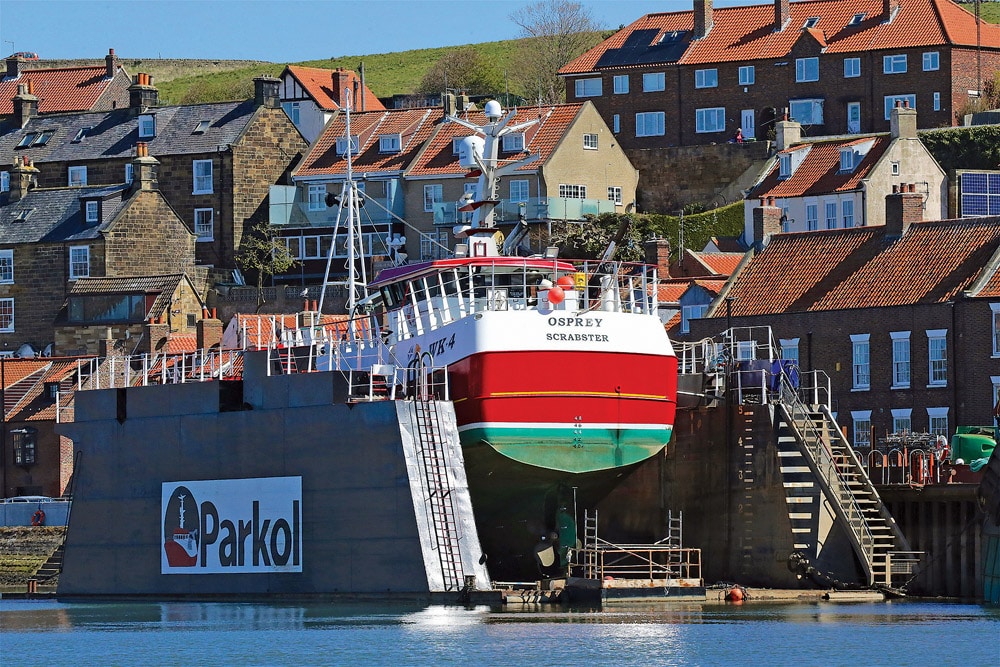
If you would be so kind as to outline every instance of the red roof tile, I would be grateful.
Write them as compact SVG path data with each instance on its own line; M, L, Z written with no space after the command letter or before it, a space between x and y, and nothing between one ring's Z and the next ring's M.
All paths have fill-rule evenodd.
M658 303L677 303L690 284L690 281L684 280L685 281L667 282L661 282L658 286Z
M691 254L703 264L713 275L730 276L737 267L744 257L744 253L722 252L715 253L707 252L692 252Z
M333 111L341 108L343 101L343 91L333 89L333 80L334 70L293 65L288 65L286 69L295 78L322 109ZM364 107L365 111L384 110L384 106L370 89L365 85L364 90ZM361 80L354 71L345 71L348 85L352 88L361 86ZM355 103L354 108L361 108L361 104Z
M786 155L806 150L806 155L789 178L780 181L777 161L757 187L749 194L748 198L771 196L778 198L797 197L858 190L861 186L861 182L881 158L891 141L888 135L880 135L873 137L815 142L796 145L778 153ZM860 145L870 141L874 142L860 163L850 172L840 172L840 152L842 148Z
M977 28L974 16L949 0L899 0L900 8L890 23L883 23L882 0L811 0L790 3L790 20L786 29L774 31L774 3L749 6L714 8L713 27L703 39L692 41L678 62L683 65L733 61L748 61L787 57L803 32L802 27L808 17L820 17L818 23L809 31L824 48L824 53L851 53L885 49L945 45L976 46ZM665 32L693 29L693 11L648 14L619 31L596 47L567 64L560 70L561 74L590 73L607 50L621 47L632 33L638 30L654 30L650 44L656 43ZM984 23L981 27L982 47L1000 48L1000 26ZM857 13L866 13L866 18L856 26L847 25Z
M92 109L100 96L114 80L106 77L107 69L103 66L21 70L19 78L0 78L0 115L8 115L13 113L13 97L18 93L18 84L31 81L32 93L39 98L38 109L40 114L58 112L87 111Z
M697 279L692 281L691 285L696 285L717 296L728 281L725 280Z

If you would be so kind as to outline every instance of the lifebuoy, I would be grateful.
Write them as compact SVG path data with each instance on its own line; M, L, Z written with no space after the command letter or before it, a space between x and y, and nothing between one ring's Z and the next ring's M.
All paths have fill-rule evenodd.
M33 526L43 526L45 522L45 514L43 510L39 509L32 515L31 524Z

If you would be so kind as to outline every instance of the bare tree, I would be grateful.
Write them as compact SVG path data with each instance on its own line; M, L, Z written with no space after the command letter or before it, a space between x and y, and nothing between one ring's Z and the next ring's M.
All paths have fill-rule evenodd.
M449 50L428 72L420 82L419 93L441 93L447 88L462 89L472 94L497 95L505 91L502 73L494 64L484 57L472 46L466 46Z
M521 37L528 38L519 49L514 70L525 97L531 100L539 99L544 103L557 103L565 100L565 83L557 74L561 67L593 46L600 40L599 29L590 12L581 3L568 0L541 0L511 15L510 19L521 28Z

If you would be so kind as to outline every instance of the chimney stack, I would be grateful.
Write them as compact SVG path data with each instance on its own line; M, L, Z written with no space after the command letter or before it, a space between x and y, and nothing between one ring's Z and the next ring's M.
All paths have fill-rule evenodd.
M343 107L347 103L345 89L349 87L352 73L344 68L337 67L332 74L332 81L333 93L332 98L339 106ZM352 104L352 111L357 109L357 104L355 100Z
M647 240L644 244L644 260L646 264L656 265L657 269L658 279L662 281L670 278L670 243L668 239L662 238L654 238Z
M883 11L884 21L887 22L891 20L893 14L898 7L898 0L883 0Z
M903 236L909 228L911 224L923 222L923 195L916 192L915 183L904 183L899 185L893 185L893 192L886 197L885 225L887 237L896 238Z
M196 336L197 346L199 350L208 350L221 348L223 329L222 322L218 319L206 309L204 309L202 318L197 322L196 329Z
M902 138L909 139L917 139L917 111L909 106L909 102L905 101L901 102L897 100L895 106L890 112L890 134L892 139Z
M761 251L772 235L781 233L782 229L781 224L782 209L776 206L774 197L761 198L760 206L753 209L753 246L757 251Z
M144 337L140 347L140 351L148 355L154 355L166 346L168 337L170 332L170 326L165 322L165 318L161 317L159 321L149 320L144 327Z
M18 156L16 157L10 177L8 199L9 203L13 203L19 201L25 197L30 189L37 185L37 175L41 172L31 164L30 158Z
M713 24L713 0L694 0L694 32L693 39L700 39L706 36L712 28Z
M444 114L446 116L453 116L457 115L457 102L454 94L450 92L446 92L442 95Z
M133 170L133 174L132 191L142 190L149 191L158 189L158 171L159 161L149 155L147 142L138 142L136 145L136 157L132 160Z
M801 125L797 122L786 119L776 123L775 128L776 135L775 142L775 149L779 151L784 150L801 141Z
M781 31L790 18L790 0L775 0L774 7L775 24L774 29L776 31Z
M139 73L133 76L133 84L128 88L130 104L130 108L137 111L141 111L149 108L158 106L158 90L153 84L153 77L147 73Z
M118 65L117 57L113 48L110 48L108 54L105 58L106 64L106 78L110 79L114 77L117 71Z
M6 73L5 78L18 78L20 75L21 63L24 62L23 59L17 56L11 56L6 59Z
M28 123L30 119L38 115L38 106L39 102L38 97L32 94L33 86L30 78L26 82L18 84L18 91L13 100L14 120L22 130Z
M280 88L281 80L277 78L268 76L262 76L253 78L255 94L255 105L275 109L280 107Z

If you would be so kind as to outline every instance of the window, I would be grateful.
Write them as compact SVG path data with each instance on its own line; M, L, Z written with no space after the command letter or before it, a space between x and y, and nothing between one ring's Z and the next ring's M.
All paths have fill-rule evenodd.
M818 57L813 57L809 58L802 58L796 59L796 82L814 82L819 80L819 68Z
M18 428L11 431L12 436L14 460L15 465L24 466L32 465L36 464L36 447L37 431L32 428Z
M807 230L813 231L818 229L818 205L814 204L806 205L806 210Z
M300 102L292 102L290 103L285 103L282 105L290 119L297 127L300 123Z
M434 184L432 185L425 185L423 189L424 195L424 212L433 212L435 204L443 202L443 186L440 184Z
M883 56L883 70L885 74L892 74L905 73L907 70L907 54L900 54L896 55Z
M95 223L98 221L99 209L98 201L87 201L85 204L85 222L89 224Z
M139 138L150 138L155 137L155 115L149 114L144 114L139 116L138 125L138 134Z
M843 173L848 173L854 170L854 159L855 153L853 148L842 148L840 151L840 171Z
M5 284L10 284L14 282L13 267L13 249L8 249L6 250L0 250L0 283Z
M738 71L739 83L741 85L751 85L755 83L755 66L741 66Z
M608 186L608 200L614 202L615 204L620 206L622 203L622 188L618 186Z
M565 198L586 199L586 185L563 184L559 184L558 188L559 198Z
M81 187L87 185L87 166L72 166L68 168L68 187Z
M826 229L836 229L837 223L837 202L827 202L825 205L825 213Z
M993 351L992 356L995 357L1000 357L1000 303L990 303L992 314Z
M26 134L17 145L16 148L22 148L30 146L38 135L39 134L35 132L31 132Z
M896 176L900 175L900 164L898 161L894 161L890 163L891 165L891 175Z
M459 155L461 151L461 143L468 137L457 137L452 139L452 155Z
M721 107L716 108L696 109L696 132L701 133L722 132L725 128L725 109Z
M69 249L69 279L72 280L89 277L89 246L71 246Z
M100 294L84 296L71 296L68 301L67 313L69 322L143 322L147 316L146 299L145 294L120 294L108 295Z
M851 336L852 350L853 390L868 390L870 386L870 334L856 334Z
M529 198L529 180L511 180L509 183L509 197L510 201L518 203L523 202L527 202Z
M778 159L779 167L779 179L786 179L790 177L791 173L791 158L790 154L781 154Z
M195 134L204 134L208 130L211 125L211 121L207 120L200 120L192 133Z
M682 318L680 331L685 334L690 332L690 320L702 318L708 309L708 304L698 304L700 305L682 306Z
M655 92L665 90L665 73L661 72L657 72L655 73L645 73L642 78L643 82L643 92Z
M620 114L614 114L612 118L612 131L616 134L620 132Z
M199 208L194 210L194 230L197 237L197 241L210 241L214 239L214 210L211 208Z
M939 70L939 52L925 52L922 54L923 66L923 71L934 71Z
M125 170L124 183L129 184L133 183L133 167L132 163L125 163Z
M380 135L379 142L379 149L380 153L398 153L401 149L401 135L399 134Z
M322 184L318 185L312 184L308 186L308 211L315 211L323 210L327 209L325 201L327 189L325 185Z
M718 74L717 69L703 69L695 71L695 88L709 88L718 86Z
M910 108L916 109L916 94L905 94L903 95L899 95L885 96L884 100L885 104L885 120L890 120L891 111L895 106L897 101L901 103L908 103Z
M524 141L525 137L523 133L510 133L512 134L507 134L502 137L502 148L504 152L519 152L524 150Z
M54 134L54 130L48 130L40 133L33 143L33 146L42 146L46 145Z
M842 206L843 224L844 228L852 228L854 225L854 201L851 199L844 199L841 205Z
M948 437L949 433L948 416L949 407L933 407L927 409L929 424L928 430L931 435Z
M861 76L861 58L844 58L844 78L856 78Z
M212 160L193 160L193 194L209 194L213 193L213 165Z
M824 121L823 118L823 110L824 100L820 98L808 99L790 100L789 105L790 117L803 125L822 125Z
M10 173L7 171L0 171L0 192L5 192L9 191L10 187Z
M92 128L90 127L84 127L79 130L75 136L71 141L71 143L80 143L85 139Z
M928 342L929 380L928 387L942 387L947 385L947 373L948 369L947 360L947 329L926 330Z
M629 91L629 79L628 75L615 75L613 78L613 90L614 94L627 94Z
M791 339L780 339L779 341L781 353L781 358L787 361L792 361L797 367L799 364L799 338L795 338Z
M591 150L598 150L598 135L594 133L588 133L583 135L583 148Z
M575 81L575 94L576 98L602 96L602 78L587 78L585 79L579 79Z
M780 220L781 226L781 230L784 234L791 230L791 222L789 216L789 208L781 203L776 202L781 208L782 214Z
M346 158L348 153L348 147L350 147L350 155L356 155L359 151L359 135L351 135L349 144L347 137L339 137L336 139L335 148L337 155Z
M933 111L941 111L941 96L940 92L933 92Z
M665 132L665 116L664 112L644 112L636 114L636 137L653 136L662 136Z
M960 174L959 184L960 200L960 216L965 217L995 215L1000 215L1000 174L980 172L965 172Z
M851 411L854 435L853 446L856 448L866 448L871 446L871 410L866 410L862 411Z
M903 332L891 332L890 334L892 341L892 357L893 381L891 387L893 389L909 388L910 384L910 331Z
M814 28L818 23L821 17L815 16L806 19L803 25L803 29Z
M893 420L893 433L907 433L912 432L911 415L912 410L908 408L903 409L892 409L891 412Z
M852 17L848 24L850 26L854 26L860 24L864 19L867 13L855 13Z

